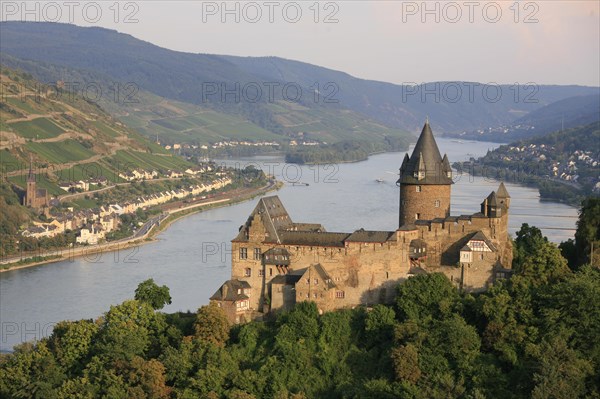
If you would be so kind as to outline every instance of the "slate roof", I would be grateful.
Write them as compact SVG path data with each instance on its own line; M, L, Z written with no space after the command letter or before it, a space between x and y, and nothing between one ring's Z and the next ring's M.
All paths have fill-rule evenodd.
M395 232L385 231L367 231L363 229L359 229L346 238L345 242L353 242L376 243L382 243L387 241L394 236Z
M493 190L486 199L487 199L487 204L491 206L496 206L498 205L496 193Z
M271 284L293 285L299 281L302 277L302 275L300 274L280 274L282 275L278 275L272 279L271 280Z
M227 280L210 298L210 300L231 301L236 301L250 298L242 292L243 293L238 294L238 290L248 289L252 287L250 285L248 282L236 279L232 280Z
M324 232L326 231L324 227L320 224L316 223L294 223L292 224L292 228L293 230L302 231L315 231Z
M271 265L289 265L290 261L290 255L288 251L284 248L272 248L264 253L264 263Z
M303 278L308 278L309 274L313 280L317 275L320 280L320 284L325 284L328 290L337 287L329 275L320 263L309 266L310 267L297 271L302 273L299 280Z
M281 244L288 245L316 246L335 247L345 247L344 241L351 235L348 233L318 232L294 231L280 231Z
M254 218L258 215L261 217L266 230L269 236L266 241L276 243L281 243L281 238L279 232L283 230L287 230L293 228L293 223L281 201L278 196L270 196L261 198L246 222L241 228L239 234L233 241L248 241L247 236L248 230Z
M477 231L469 240L465 246L460 250L466 250L470 251L471 249L468 244L472 241L484 241L487 246L494 252L498 251L497 250L495 246L492 243L482 231Z
M400 169L400 177L399 182L403 184L417 184L421 185L436 184L453 184L452 178L447 176L447 172L451 172L450 164L446 155L442 158L430 126L427 121L424 126L411 156L406 155ZM424 172L424 177L420 179L414 176L420 172Z
M496 193L498 198L510 198L510 196L503 182L501 182L499 187Z

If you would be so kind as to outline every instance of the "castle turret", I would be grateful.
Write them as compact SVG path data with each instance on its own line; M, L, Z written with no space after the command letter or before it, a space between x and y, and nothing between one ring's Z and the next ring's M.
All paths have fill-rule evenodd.
M503 182L501 182L496 194L500 206L506 208L507 210L510 206L510 198L511 198Z
M453 184L450 163L446 155L442 158L428 121L424 126L411 156L405 155L400 171L400 178L397 183L400 188L400 206L399 225L411 224L420 219L427 220L447 217L450 213L451 185Z
M484 212L485 215L491 218L495 218L500 217L502 213L502 209L499 206L497 197L496 192L492 191L489 195L484 202L487 206L487 212Z

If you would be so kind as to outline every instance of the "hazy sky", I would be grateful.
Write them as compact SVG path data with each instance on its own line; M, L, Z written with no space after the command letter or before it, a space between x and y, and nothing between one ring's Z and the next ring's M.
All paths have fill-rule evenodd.
M192 1L121 1L115 5L115 1L76 2L70 7L61 0L50 6L50 2L31 2L27 5L29 14L25 15L21 0L13 2L3 0L2 5L2 19L55 20L58 10L62 21L67 23L70 15L77 25L109 27L166 48L189 52L257 56L278 56L302 61L346 72L358 77L396 83L447 80L463 80L479 82L600 85L600 2L596 0L584 1L376 1L255 1L230 2Z

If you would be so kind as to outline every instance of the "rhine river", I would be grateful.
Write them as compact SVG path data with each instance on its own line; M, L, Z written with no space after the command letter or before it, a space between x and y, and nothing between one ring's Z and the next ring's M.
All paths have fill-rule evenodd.
M158 236L156 242L115 253L105 253L91 259L81 258L8 272L0 273L0 351L11 350L15 344L49 335L54 324L60 320L95 319L110 307L134 296L135 287L142 281L151 277L160 285L166 284L170 289L173 302L162 310L168 312L194 310L206 303L222 282L230 277L230 243L256 204L255 200L195 214L179 220ZM395 182L404 153L387 153L373 156L363 162L324 166L285 165L281 157L255 157L226 163L243 167L252 163L288 182L282 189L269 195L279 195L293 221L322 223L328 231L351 232L360 228L371 230L396 230L398 221L398 189ZM558 243L574 236L577 209L559 203L541 202L537 190L506 183L511 198L510 231L513 235L523 222L540 227L549 240ZM479 211L479 205L490 192L498 187L499 182L463 175L454 177L456 182L452 189L452 215L469 214ZM478 142L461 143L447 139L437 139L441 152L446 152L452 163L483 155L499 144ZM289 182L308 182L309 186L293 185Z

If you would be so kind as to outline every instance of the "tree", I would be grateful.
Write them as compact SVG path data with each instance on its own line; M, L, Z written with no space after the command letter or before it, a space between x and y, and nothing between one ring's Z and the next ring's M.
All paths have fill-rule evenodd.
M397 347L392 350L391 355L396 379L400 381L407 381L414 384L418 381L421 375L421 371L419 365L418 352L414 345L410 344L398 347Z
M195 336L202 340L214 343L220 346L224 346L229 337L230 326L226 315L223 310L214 303L209 303L211 304L203 306L198 310L194 329L195 327Z
M0 359L0 397L13 398L31 398L40 399L53 398L55 389L61 385L65 378L64 371L56 361L44 340L36 344L25 343L16 347L14 353L9 355L4 359Z
M159 351L160 339L166 327L164 314L156 313L148 303L135 300L130 300L116 306L112 306L100 321L101 325L95 350L114 359L130 359L134 356L143 356L152 350Z
M376 344L391 341L395 320L395 313L393 309L387 306L378 304L374 306L372 310L366 314L365 327L366 334L370 341Z
M543 236L540 230L525 223L516 234L514 268L516 273L522 276L534 285L545 284L551 282L555 282L567 276L571 270L568 267L566 259L562 257L561 253L555 244L548 242L547 238Z
M152 308L156 310L162 309L165 305L173 303L170 295L169 288L165 285L159 287L152 278L141 282L135 291L135 299L144 302L149 303Z
M49 346L54 353L59 363L68 370L75 372L80 371L88 354L92 344L92 340L98 331L98 325L90 320L82 320L78 321L64 321L57 323L54 327L53 332L49 339Z
M533 379L536 384L531 395L531 399L567 399L579 397L584 397L586 392L585 385L586 378L594 373L594 368L591 362L582 358L573 350L568 347L564 339L557 337L549 342L544 342L539 349L538 367Z
M410 278L405 282L399 285L398 289L397 302L398 314L402 320L424 320L446 316L450 314L453 306L455 306L459 298L458 290L451 283L446 276L440 273L418 275Z

